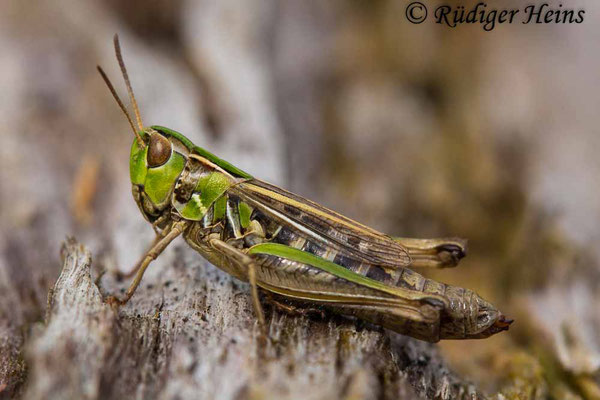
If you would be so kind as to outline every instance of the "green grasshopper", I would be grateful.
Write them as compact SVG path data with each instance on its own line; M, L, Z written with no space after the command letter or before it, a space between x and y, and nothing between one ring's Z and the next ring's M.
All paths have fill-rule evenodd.
M455 266L466 253L466 241L459 239L422 239L394 238L358 223L309 200L257 179L226 161L195 145L182 134L161 126L144 127L121 53L117 35L114 39L115 51L135 114L136 126L103 69L97 68L126 117L135 136L130 152L130 174L133 196L142 214L152 225L157 235L151 246L130 275L135 277L123 298L108 297L106 301L116 307L125 304L133 295L150 263L176 238L182 235L188 244L210 262L235 277L250 284L253 307L261 327L265 328L265 320L258 290L266 294L266 300L288 311L300 311L312 307L358 318L419 339L434 342L444 339L484 338L507 329L511 322L492 305L470 290L437 282L412 271L409 266L442 268Z

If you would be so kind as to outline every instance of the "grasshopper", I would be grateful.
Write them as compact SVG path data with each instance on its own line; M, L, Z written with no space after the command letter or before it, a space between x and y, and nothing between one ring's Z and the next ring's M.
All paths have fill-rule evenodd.
M424 277L408 267L454 267L466 254L466 241L461 239L424 239L394 238L363 225L307 199L260 180L193 143L182 134L163 126L144 127L122 56L118 38L115 34L114 47L135 115L135 124L104 71L98 65L98 70L127 119L134 135L129 162L133 196L142 214L155 230L157 237L130 275L135 277L122 299L110 295L105 301L116 307L125 304L133 295L150 263L178 236L210 262L240 280L249 282L253 307L260 325L264 330L265 320L258 291L264 292L267 301L288 311L301 310L311 307L357 318L421 340L436 342L442 339L461 339L484 338L507 329L511 322L491 304L469 289L448 285Z

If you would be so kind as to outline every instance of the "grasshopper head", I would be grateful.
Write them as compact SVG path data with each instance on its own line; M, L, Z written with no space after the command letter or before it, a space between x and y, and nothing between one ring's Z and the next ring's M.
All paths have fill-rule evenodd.
M147 128L139 134L142 139L142 146L136 138L132 144L130 156L130 174L133 196L145 217L152 222L170 205L170 199L180 174L185 166L186 155L174 148L172 139L151 128Z

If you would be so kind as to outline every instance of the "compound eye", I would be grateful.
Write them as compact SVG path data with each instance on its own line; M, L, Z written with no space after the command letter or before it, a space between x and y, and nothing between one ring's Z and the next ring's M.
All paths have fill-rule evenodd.
M157 132L153 132L150 136L149 146L147 156L147 162L149 167L157 167L162 165L166 163L169 159L171 155L171 144L169 140Z

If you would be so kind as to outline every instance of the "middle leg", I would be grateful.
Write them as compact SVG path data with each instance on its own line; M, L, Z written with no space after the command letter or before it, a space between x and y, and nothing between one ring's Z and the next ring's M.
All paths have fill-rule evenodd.
M219 239L211 239L209 243L216 250L241 266L245 267L247 270L247 275L251 288L252 300L254 309L262 329L264 332L266 329L266 323L263 310L260 301L258 293L258 287L256 273L256 265L253 259L242 251Z

